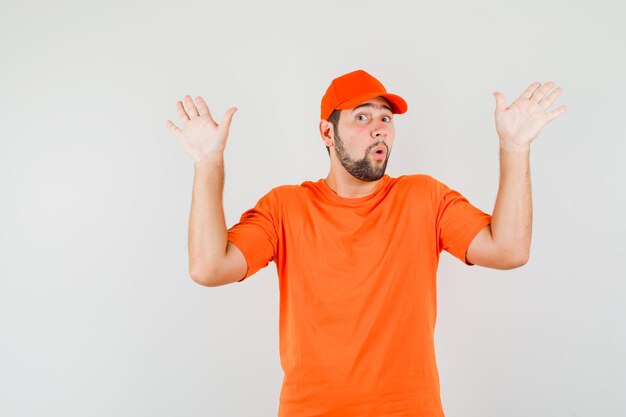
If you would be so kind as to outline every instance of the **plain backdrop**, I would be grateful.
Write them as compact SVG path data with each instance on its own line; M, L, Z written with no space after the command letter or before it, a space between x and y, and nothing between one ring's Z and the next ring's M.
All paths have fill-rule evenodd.
M327 177L330 162L317 129L321 97L334 76L363 68L409 102L408 113L396 117L397 134L386 173L392 176L427 173L464 194L474 205L491 214L499 185L499 152L494 120L494 91L503 92L509 105L530 83L553 81L565 90L550 109L566 104L570 110L547 126L531 146L533 237L529 264L509 272L468 266L442 251L439 273L436 350L446 417L626 416L626 284L625 111L624 3L616 1L485 1L473 2L364 1L164 2L0 1L0 416L276 416L282 375L278 354L278 282L274 263L243 282L215 288L198 286L188 275L187 236L194 163L164 123L169 119L182 128L174 105L187 94L203 96L218 121L229 107L237 106L226 148L224 206L228 228L270 188Z

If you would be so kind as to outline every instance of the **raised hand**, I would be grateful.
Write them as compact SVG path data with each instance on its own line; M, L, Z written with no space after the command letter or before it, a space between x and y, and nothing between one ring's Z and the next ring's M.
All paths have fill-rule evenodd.
M188 95L184 97L184 104L180 101L177 102L177 110L184 127L180 129L169 120L167 120L166 125L176 136L180 141L186 151L196 163L223 157L225 147L233 114L237 111L236 107L229 108L224 115L219 125L213 120L208 107L202 97L198 96L196 98L197 108L189 95Z
M543 85L537 81L528 87L517 100L507 107L505 103L505 96L499 92L493 92L496 101L495 118L496 130L500 140L501 147L513 150L528 150L531 142L537 137L546 124L567 111L567 106L563 105L552 111L547 111L550 106L562 92L562 88L558 87L548 95L549 90L554 87L554 83L550 81Z

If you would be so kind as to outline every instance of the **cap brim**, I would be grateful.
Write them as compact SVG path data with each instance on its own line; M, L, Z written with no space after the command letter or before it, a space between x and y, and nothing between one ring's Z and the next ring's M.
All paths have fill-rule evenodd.
M408 108L406 101L401 97L397 95L388 93L384 94L376 93L370 93L355 97L335 107L338 110L348 109L356 106L372 98L377 97L382 97L386 99L391 105L392 109L392 113L397 114L402 114L406 112Z

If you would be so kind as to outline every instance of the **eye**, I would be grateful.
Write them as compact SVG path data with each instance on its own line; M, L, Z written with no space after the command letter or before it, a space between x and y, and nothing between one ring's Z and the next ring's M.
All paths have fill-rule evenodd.
M358 114L357 117L358 120L366 120L362 118L360 117L366 117L364 118L368 117L364 114Z
M386 116L382 118L384 119L382 120L387 119L387 122L389 122L393 119L389 116Z

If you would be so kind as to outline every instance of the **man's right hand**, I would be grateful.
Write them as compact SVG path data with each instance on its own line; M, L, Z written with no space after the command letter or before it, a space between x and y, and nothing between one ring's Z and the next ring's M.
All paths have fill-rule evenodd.
M196 98L197 108L189 95L188 95L183 98L184 104L180 100L176 104L179 116L184 125L183 129L180 129L169 120L166 121L167 126L176 136L181 142L186 152L191 156L195 163L203 162L209 160L223 158L224 151L233 114L237 111L236 107L229 108L224 115L219 126L213 119L208 107L202 97L198 96Z

